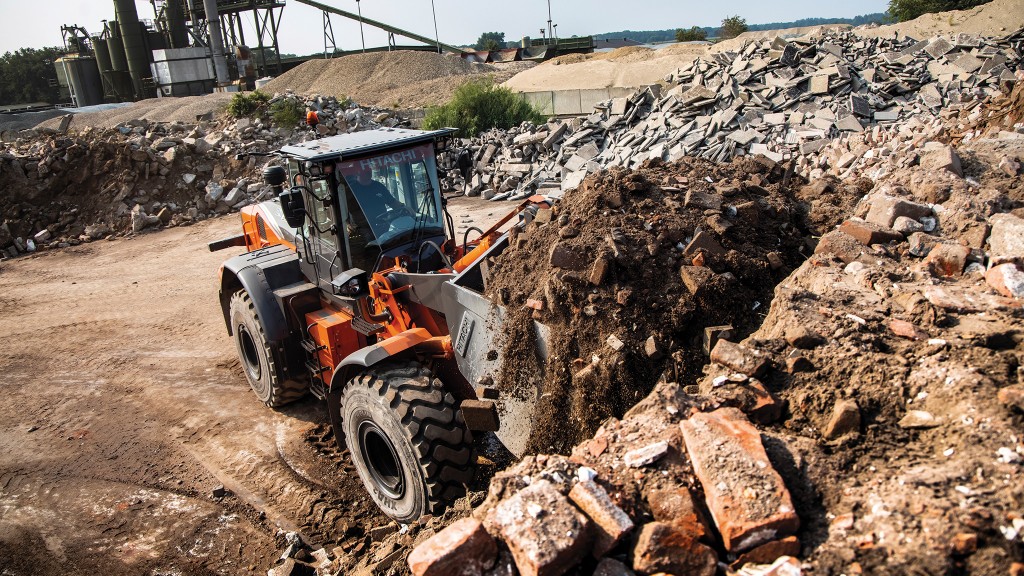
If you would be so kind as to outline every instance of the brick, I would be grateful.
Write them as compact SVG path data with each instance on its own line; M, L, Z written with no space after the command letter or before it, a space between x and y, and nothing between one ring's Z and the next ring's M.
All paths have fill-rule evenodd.
M765 372L768 366L768 358L761 352L723 339L718 341L711 353L711 361L722 365L734 371L739 372L748 376L759 377Z
M905 217L917 220L923 217L932 215L932 210L930 206L890 196L881 195L872 197L869 211L865 217L865 221L882 226L891 228L898 217Z
M576 271L584 269L588 263L587 259L581 253L564 243L559 242L552 246L549 256L549 262L552 267Z
M840 400L835 403L832 415L822 432L823 436L829 440L836 439L848 434L859 432L861 420L859 408L855 401L849 400Z
M569 499L591 519L594 538L591 553L595 558L600 558L610 551L628 534L633 530L634 524L628 515L611 500L604 488L592 481L582 481L573 486L569 494Z
M943 277L947 277L960 276L966 264L966 260L970 254L970 249L964 246L958 244L944 243L939 243L932 248L925 260L925 263L933 275Z
M1007 297L1011 297L1020 299L1024 299L1024 271L1021 271L1014 263L1005 263L993 267L988 270L985 275L986 282L1000 294Z
M714 281L716 274L709 268L702 266L682 266L680 270L681 280L689 292L693 295L700 293L703 289Z
M793 557L798 556L801 550L801 544L799 540L796 536L789 536L782 539L769 542L740 555L731 566L734 570L748 563L761 564L770 564L779 558L786 556Z
M762 424L770 424L781 418L785 404L769 392L757 378L750 378L743 382L728 382L719 386L703 392L716 400L722 406L738 408L752 420Z
M1024 262L1024 218L1006 213L992 215L989 220L992 227L988 239L990 249L989 254L991 261L995 264L1010 261Z
M718 241L714 239L711 235L703 231L701 231L696 234L688 245L684 248L684 255L689 257L695 255L698 251L702 250L716 256L724 256L725 250Z
M511 551L517 568L522 576L560 576L579 562L586 554L591 544L590 521L580 512L547 480L539 480L496 505L488 515L487 525L492 526Z
M682 532L702 540L713 541L703 513L697 507L691 494L687 487L682 485L663 488L652 488L645 494L645 498L655 520L671 525Z
M642 467L650 464L656 461L666 454L669 447L668 442L664 441L660 441L628 452L623 455L623 461L626 466L634 468Z
M611 263L609 259L604 257L601 257L594 261L589 278L590 283L596 286L599 286L604 283L610 269Z
M912 340L920 340L928 336L927 334L911 322L897 319L891 319L888 324L890 331L894 334L901 337Z
M722 408L710 413L698 413L680 424L688 452L696 474L704 490L707 504L727 550L734 553L744 552L767 542L795 534L800 523L788 491L768 459L757 430L737 409Z
M692 576L715 576L717 569L717 556L712 549L698 541L693 535L684 533L671 525L660 522L652 522L643 526L633 550L633 568L640 573L647 574L665 573Z
M888 227L884 227L861 220L847 220L840 226L839 230L851 236L863 245L868 246L875 244L885 244L895 241L902 241L902 235L892 230Z
M822 236L814 250L814 254L826 254L834 256L847 264L859 258L863 253L863 244L846 232L838 230L834 230Z
M1004 387L999 390L997 394L998 400L1003 404L1009 407L1014 407L1018 410L1024 411L1024 385L1019 384Z
M952 147L948 146L943 146L937 149L927 152L921 157L920 162L921 166L932 172L947 171L962 177L963 175L960 158Z
M493 565L497 557L497 545L478 520L471 518L464 518L455 522L417 546L408 556L408 565L414 576L468 576L482 573Z

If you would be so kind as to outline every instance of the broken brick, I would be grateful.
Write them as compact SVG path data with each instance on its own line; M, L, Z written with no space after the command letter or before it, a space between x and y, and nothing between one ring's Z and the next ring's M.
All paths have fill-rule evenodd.
M912 323L903 320L895 319L891 319L888 324L890 330L894 334L901 337L913 340L920 340L926 337L928 335Z
M680 275L683 283L693 296L700 293L703 288L714 281L716 274L708 268L701 266L682 266L680 270Z
M888 244L889 242L900 241L904 238L900 233L894 231L887 227L881 226L861 220L857 220L851 219L846 221L840 226L839 230L851 236L863 245L868 246L876 244Z
M920 160L921 166L932 172L944 171L948 171L958 176L963 177L960 158L952 147L948 146L942 146L941 148L925 153Z
M592 481L582 481L573 486L568 497L593 521L594 542L591 549L591 554L596 558L600 558L613 549L633 528L633 523L629 516L611 500L604 488Z
M787 489L768 459L757 430L738 409L721 408L709 413L698 413L681 424L687 450L697 476L704 490L707 504L727 550L734 553L746 551L771 541L794 534L799 527L800 522Z
M646 340L644 349L647 357L653 360L657 360L664 356L661 347L656 337L653 335Z
M684 533L673 526L662 522L652 522L643 526L633 550L633 568L643 574L669 573L674 574L684 574L690 576L715 576L717 569L717 556L713 550L700 542L693 535Z
M615 559L606 557L600 560L594 570L593 576L634 576L634 573L623 563Z
M1000 294L1007 297L1020 298L1024 299L1024 271L1021 271L1014 263L1005 263L993 267L988 270L985 275L986 282Z
M718 241L714 239L711 235L703 231L696 233L692 240L685 248L683 252L684 256L693 256L699 251L704 251L715 256L724 256L725 250Z
M835 230L824 235L820 238L814 251L815 254L829 254L835 256L845 263L850 263L860 257L863 252L863 245L857 239L843 231Z
M822 433L825 438L830 440L838 438L851 433L859 432L861 419L858 405L853 400L840 400L835 403L832 416L824 428Z
M762 352L722 339L715 346L711 352L711 361L748 376L759 377L765 372L768 366L768 359Z
M497 558L497 545L478 520L471 518L463 518L453 523L417 546L408 556L408 565L414 576L436 576L480 574L491 567Z
M507 545L511 552L517 568L522 576L557 576L562 574L580 561L588 551L591 543L590 521L580 512L548 481L540 479L499 504L488 513L487 522Z
M557 268L562 268L575 271L584 269L587 263L586 259L576 250L564 243L559 242L552 246L549 256L549 262L552 267Z
M1024 385L1018 384L1004 387L999 390L997 394L998 400L1003 404L1010 407L1014 407L1024 412Z
M734 570L748 563L761 564L770 564L779 558L786 556L793 557L798 556L801 550L801 544L799 540L796 536L788 536L788 537L766 543L740 555L737 559L731 566Z
M788 327L783 338L793 347L801 349L812 349L817 347L824 343L824 339L819 334L807 327L802 325Z
M655 520L669 524L686 534L690 534L701 540L710 539L710 533L703 515L697 507L689 490L685 486L679 485L666 488L658 488L652 489L644 496Z
M966 264L966 260L970 255L970 249L965 246L957 244L945 243L935 244L924 261L933 275L945 277L959 276L962 272Z
M898 217L906 217L916 221L921 218L932 214L932 209L928 205L909 201L899 198L881 195L871 198L871 207L865 218L867 222L891 228Z

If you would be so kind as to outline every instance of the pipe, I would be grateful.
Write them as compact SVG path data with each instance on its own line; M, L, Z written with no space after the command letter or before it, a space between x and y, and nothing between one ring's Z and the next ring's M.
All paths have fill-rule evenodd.
M167 0L165 7L165 11L170 39L171 48L188 48L188 35L184 13L182 4L182 0Z
M150 76L149 63L150 59L146 52L144 39L142 33L142 26L139 21L136 6L134 0L114 0L115 11L124 46L126 57L134 88L136 98L141 99L146 96L143 84L143 79Z
M216 4L216 0L203 0L207 24L207 29L211 47L217 81L219 85L227 85L230 81L227 64L224 52L224 46L219 17Z

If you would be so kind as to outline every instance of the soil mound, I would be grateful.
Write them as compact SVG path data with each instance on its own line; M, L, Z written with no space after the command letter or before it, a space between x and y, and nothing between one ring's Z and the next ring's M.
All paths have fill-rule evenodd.
M694 381L707 361L703 343L705 326L732 325L734 337L748 334L758 326L777 283L803 261L804 239L796 224L800 211L779 167L765 159L739 158L726 165L688 158L672 165L652 160L633 173L618 168L592 176L554 207L551 222L531 224L495 262L488 295L512 311L504 359L515 358L514 365L526 364L524 339L533 331L516 328L528 320L527 300L541 301L541 310L533 313L552 333L533 448L564 451L588 436L608 417L619 417L652 389L660 374L675 381ZM507 366L499 376L498 389L513 390L524 375L513 366Z

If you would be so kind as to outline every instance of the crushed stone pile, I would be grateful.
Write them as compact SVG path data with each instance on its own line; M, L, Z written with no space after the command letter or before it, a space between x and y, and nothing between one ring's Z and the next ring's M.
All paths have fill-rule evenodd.
M793 161L795 172L810 178L848 168L854 157L829 157L818 153L836 140L866 133L872 136L895 126L910 134L907 120L926 125L958 110L971 111L1015 82L1024 43L1024 31L994 41L963 33L953 38L936 37L926 40L860 37L844 31L829 31L820 37L786 40L779 37L749 42L739 51L718 53L694 61L666 78L673 88L663 91L659 84L638 90L631 96L603 102L591 116L537 126L526 124L511 130L486 132L471 141L477 171L464 184L467 194L498 200L517 200L538 192L555 194L578 185L587 174L618 165L633 168L652 157L672 161L688 155L721 162L741 155L763 155L778 162Z
M776 284L811 253L797 224L800 212L795 192L799 182L785 182L785 172L768 159L741 158L729 164L715 164L696 158L669 164L654 159L633 172L614 169L592 176L550 210L543 210L508 249L491 263L487 296L509 310L509 332L496 385L498 392L515 395L527 374L520 368L534 361L527 322L535 318L550 329L549 353L531 445L534 451L566 451L593 432L608 417L619 416L649 392L663 371L678 381L695 379L705 361L702 349L712 344L720 331L705 332L704 327L732 326L724 331L737 336L758 327ZM856 198L863 192L855 188L848 193Z
M110 129L87 127L77 131L43 128L4 132L0 161L0 213L0 257L12 257L40 249L58 248L170 226L184 225L231 212L273 196L270 188L263 183L255 157L235 161L235 153L265 152L313 135L299 127L273 127L265 114L236 120L207 113L192 122L156 122L135 118ZM386 111L339 103L334 97L277 95L267 106L282 98L321 110L318 132L327 135L402 124L407 121Z
M340 58L310 60L272 80L262 90L270 93L291 91L300 94L322 94L340 99L349 98L362 105L395 108L421 108L445 103L464 79L489 76L497 83L532 65L527 63L497 66L468 62L458 57L422 51L393 51L349 55Z

